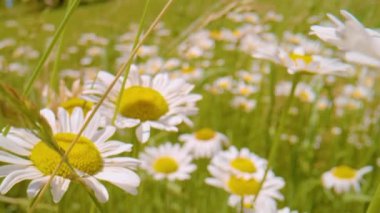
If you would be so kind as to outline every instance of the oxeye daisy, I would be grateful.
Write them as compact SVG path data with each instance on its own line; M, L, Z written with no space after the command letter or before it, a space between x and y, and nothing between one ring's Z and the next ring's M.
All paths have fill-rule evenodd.
M283 179L279 177L277 177L270 171L267 176L264 182L259 194L258 193L259 187L260 183L264 176L264 172L258 172L247 178L237 176L227 172L223 172L223 171L213 167L207 168L212 175L212 177L206 179L206 183L213 186L224 189L231 194L229 198L229 205L235 207L239 207L241 204L241 199L244 199L243 208L248 209L261 210L258 212L273 212L276 208L276 200L282 200L283 197L279 190L284 187L285 183ZM258 195L255 203L253 201L257 193Z
M357 170L346 165L340 165L342 166L337 166L324 173L322 176L322 183L325 188L330 189L332 188L337 194L341 194L344 193L351 191L352 189L356 192L360 192L360 182L361 182L364 175L369 172L373 170L371 166L367 166Z
M108 140L115 132L115 128L111 126L100 128L99 124L102 119L97 113L91 121L71 151L68 156L68 161L79 176L79 180L93 190L96 197L100 202L106 202L109 197L106 187L98 180L103 180L111 183L125 191L135 195L141 179L130 169L135 169L139 163L137 159L126 157L111 157L121 153L131 151L132 145L118 141ZM0 161L7 164L0 167L0 171L1 177L5 177L0 186L0 193L5 194L16 184L24 180L32 180L28 186L27 193L29 197L34 197L48 181L56 167L61 160L61 156L57 152L36 136L30 130L12 128L6 137L0 137L0 147L6 151L0 151ZM58 108L57 117L50 109L45 109L41 110L41 115L46 118L52 130L54 139L59 147L65 152L78 133L85 120L84 114L81 108L76 107L71 114L62 108ZM78 178L73 175L67 164L63 164L58 171L51 183L51 191L54 202L59 202L68 188L71 181L76 181Z
M261 158L248 150L247 148L243 148L240 150L233 146L231 146L228 150L220 152L216 155L213 158L210 165L207 167L212 170L215 169L230 173L240 177L250 177L256 173L264 171L268 162L265 159Z
M208 128L203 128L191 134L182 134L178 139L186 144L184 144L185 149L189 150L192 155L196 158L209 158L213 156L218 152L226 145L228 144L228 139L224 134L217 132L212 129Z
M51 110L52 108L55 112L59 106L63 108L70 113L72 112L74 108L79 107L83 110L85 114L91 110L93 108L94 104L81 98L82 88L81 81L77 80L72 83L71 89L69 89L66 85L65 81L60 81L60 82L58 94L57 94L48 87L45 87L43 93L44 101L48 105Z
M257 58L269 60L275 63L282 65L287 68L288 74L293 74L303 72L314 74L329 75L339 75L344 76L351 75L353 71L352 66L344 63L336 59L325 57L320 55L312 54L306 52L303 47L297 47L290 51L282 48L278 46L273 47L273 43L268 46L263 48L272 48L269 50L258 49L252 56Z
M241 110L247 113L251 112L256 106L256 100L251 100L245 97L239 96L237 96L233 98L231 102L231 105L233 108Z
M167 131L177 131L177 125L183 122L190 124L192 123L187 116L196 114L198 110L195 103L202 98L199 94L189 94L194 86L180 79L170 79L168 73L159 74L154 77L147 75L139 75L136 67L132 66L125 88L123 88L119 107L116 107L123 80L121 77L109 95L104 103L101 112L111 120L116 109L118 109L115 125L119 128L136 127L136 135L139 141L143 142L147 142L150 136L150 128L154 128ZM100 71L95 82L91 81L85 85L84 97L88 100L94 102L98 102L101 95L103 95L106 89L115 78L113 75L103 71Z
M179 144L172 144L168 142L158 147L147 147L144 152L140 154L141 167L153 176L157 180L167 179L171 181L178 180L185 180L190 178L190 174L196 169L196 165L192 164L192 158L186 149L182 148Z

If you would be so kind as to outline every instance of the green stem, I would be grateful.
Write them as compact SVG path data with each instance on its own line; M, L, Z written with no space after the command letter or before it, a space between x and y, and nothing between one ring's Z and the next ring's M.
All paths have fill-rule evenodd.
M63 39L64 31L60 37L60 39L58 47L54 64L53 69L53 71L51 77L50 88L55 91L58 91L59 87L58 85L59 83L59 76L58 74L59 64L61 60L61 56L62 48Z
M29 78L24 89L23 95L26 96L29 94L32 87L39 74L41 73L42 69L42 68L53 49L54 46L59 38L62 34L66 26L69 19L72 15L74 11L79 4L81 0L73 0L73 2L69 3L67 11L62 21L59 26L55 32L51 42L46 50L40 58L36 67L33 71L30 78Z
M378 213L380 208L380 184L378 184L375 194L372 199L366 212L367 213Z
M112 122L115 122L117 115L119 111L121 101L123 94L123 93L125 86L130 70L131 63L128 63L124 72L126 72L125 73L122 84L117 101L117 102L112 120ZM147 0L145 4L143 14L141 19L139 25L138 31L133 44L132 50L136 48L136 46L138 43L140 36L142 32L143 27L149 5L151 0Z
M283 131L285 125L284 124L289 110L294 98L296 88L301 76L301 74L297 73L293 76L292 86L289 97L288 98L286 102L279 121L275 136L272 142L272 147L271 147L268 159L268 164L264 174L264 176L260 183L258 191L254 199L253 203L255 203L258 197L263 185L266 180L269 171L273 164L279 148L280 142L280 136Z

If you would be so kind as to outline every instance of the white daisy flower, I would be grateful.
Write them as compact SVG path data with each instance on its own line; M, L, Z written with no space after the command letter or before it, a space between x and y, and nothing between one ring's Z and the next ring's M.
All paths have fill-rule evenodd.
M180 135L179 140L185 143L184 148L190 151L194 158L209 158L213 156L218 152L221 151L224 145L228 145L228 138L224 134L217 132L212 129L208 128L203 128L191 134L184 134Z
M337 194L340 194L351 191L351 189L352 189L357 192L361 191L360 190L360 182L365 174L373 170L371 166L367 166L357 170L345 165L341 165L333 168L326 172L322 175L322 183L325 188L330 189L332 188Z
M276 206L276 200L283 200L283 195L278 191L284 187L285 183L283 179L279 177L274 176L273 172L269 172L265 181L259 193L255 203L253 201L258 192L260 183L264 176L264 172L259 172L248 178L239 177L230 173L222 172L219 170L209 166L209 171L213 177L206 179L206 183L213 186L224 189L231 194L229 201L229 206L239 207L241 202L240 202L243 197L244 201L244 208L249 209L258 210L258 212L272 212L277 209Z
M194 86L181 79L170 79L168 74L159 74L154 77L147 75L139 75L136 67L132 66L126 85L122 92L119 110L116 118L115 125L119 128L127 128L136 127L136 135L139 141L146 143L150 136L150 129L153 128L168 131L178 131L176 125L185 122L189 125L193 125L187 116L196 114L198 109L194 104L201 99L200 95L190 93ZM95 82L91 81L87 82L83 92L84 98L92 102L97 103L115 77L114 75L100 71ZM121 88L123 79L121 77L108 96L102 107L101 112L110 119L113 117Z
M213 158L210 165L208 166L209 170L219 170L222 172L226 172L230 173L239 177L243 177L247 178L251 177L257 173L265 171L267 165L267 161L265 159L261 158L248 150L247 148L243 148L240 150L233 146L231 146L228 150L220 152L216 155Z
M68 156L68 160L80 177L79 181L83 182L87 186L94 191L95 197L101 202L106 202L109 197L107 190L104 185L99 182L100 179L111 183L125 191L132 194L136 194L140 179L131 169L135 169L139 163L137 159L126 157L111 157L122 153L131 151L132 145L113 140L107 140L115 133L115 128L111 126L100 128L99 124L101 120L100 114L96 114L91 121ZM0 151L0 161L7 164L0 167L0 173L1 177L5 177L0 186L0 193L5 194L16 184L24 180L32 180L27 189L27 193L29 197L34 197L48 181L56 167L61 160L61 156L40 139L29 130L12 128L5 138L0 135L0 146L4 151ZM82 109L78 107L74 109L71 115L61 107L58 110L57 118L52 111L48 109L41 110L41 115L46 119L50 126L54 135L54 139L62 150L66 151L84 123L85 119ZM68 188L71 182L74 178L67 164L63 164L50 184L54 203L59 202Z
M346 11L342 9L341 14L345 19L343 22L334 16L328 13L328 16L335 26L331 27L318 26L316 25L311 27L311 34L314 34L324 41L334 45L346 52L345 53L345 59L352 62L371 66L380 67L380 33L375 30L370 29L366 28L352 15Z
M255 86L248 84L244 83L246 82L237 82L235 86L231 91L233 94L247 97L258 91L258 88Z
M145 148L144 152L140 154L140 159L142 162L141 167L153 176L157 180L167 179L171 181L178 180L185 180L190 178L190 173L196 170L196 165L192 164L192 158L186 149L182 148L179 144L172 144L168 142L158 147L149 147Z
M352 66L344 63L336 59L329 58L318 55L311 55L306 53L302 47L296 48L292 51L288 51L279 47L271 47L273 44L263 48L270 48L270 50L258 49L253 55L253 57L269 60L275 63L285 66L290 74L293 74L299 72L306 72L316 74L320 74L324 75L328 74L341 75L343 76L352 74L353 70Z
M235 96L231 102L231 106L236 109L239 109L247 113L251 112L256 106L256 100L251 100L245 97L237 96L236 98Z

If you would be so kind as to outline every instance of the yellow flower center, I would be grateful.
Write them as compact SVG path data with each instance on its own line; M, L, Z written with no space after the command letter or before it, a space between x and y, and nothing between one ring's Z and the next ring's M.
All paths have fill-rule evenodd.
M240 88L240 94L246 96L250 94L251 92L251 90L247 87L242 87L244 88Z
M356 99L360 99L364 97L364 95L360 89L355 89L353 93L352 92L352 97Z
M167 113L169 108L168 104L163 96L157 91L153 89L147 87L137 86L132 86L132 87L125 89L122 96L120 106L120 112L123 116L131 118L140 119L141 121L152 120L156 120Z
M176 160L173 158L169 156L162 156L155 160L153 164L153 168L156 172L168 174L177 171L179 166Z
M230 165L234 168L242 172L244 172L251 173L256 172L257 168L256 167L252 161L251 159L243 157L240 157L236 158L230 162Z
M227 183L228 187L232 193L242 196L249 195L256 195L259 189L259 187L260 183L253 178L249 179L245 179L234 176L231 176Z
M301 60L307 64L311 63L313 59L312 56L308 55L303 55L295 53L291 53L289 56L291 59L292 60L295 62L299 60Z
M222 37L222 35L220 31L211 31L210 36L212 38L216 40L220 40Z
M306 102L312 101L311 100L311 94L307 91L303 90L305 91L301 91L299 94L299 97L301 101Z
M62 103L61 105L64 109L70 113L72 113L73 109L76 107L80 107L84 110L83 111L85 114L92 109L93 105L94 104L90 102L82 99L76 98L72 98Z
M193 73L195 70L194 68L190 67L183 67L181 70L182 73L187 74Z
M201 129L196 132L195 131L195 136L197 139L206 141L211 139L215 137L216 132L209 128L203 128Z
M334 168L332 172L333 175L338 178L343 179L351 179L355 177L356 175L356 170L351 168L351 167L343 165L344 166L339 166Z
M72 167L92 176L102 170L103 166L103 161L99 151L96 147L93 142L85 137L81 136L71 151L68 156L68 161ZM52 174L56 167L60 163L61 159L61 155L51 148L44 142L40 140L34 147L31 152L30 158L33 163L43 174L48 175ZM54 134L54 138L60 148L64 151L66 151L74 139L75 139L76 135L71 133L59 133L55 135ZM66 178L72 178L70 169L67 164L63 164L58 171L56 175Z

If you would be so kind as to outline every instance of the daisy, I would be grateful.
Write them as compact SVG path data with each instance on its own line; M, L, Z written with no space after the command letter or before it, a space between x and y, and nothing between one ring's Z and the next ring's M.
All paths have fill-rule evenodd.
M224 134L217 132L212 129L208 128L203 128L191 134L184 134L180 135L179 140L185 143L184 147L196 158L209 158L213 156L222 149L224 145L228 145L228 139Z
M261 158L248 150L247 148L243 148L240 150L233 146L231 146L228 150L220 152L214 156L209 166L209 170L219 170L233 174L240 177L240 176L248 178L257 173L265 171L267 163L266 159Z
M157 180L167 179L171 181L178 180L185 180L190 178L190 173L196 170L196 165L191 164L192 158L186 149L182 148L179 144L172 144L168 142L158 147L147 147L144 152L140 154L140 159L142 162L141 167L153 176Z
M343 22L334 16L328 13L328 16L335 26L330 27L318 26L316 25L311 27L311 34L317 35L321 39L326 42L332 44L345 51L345 59L352 62L371 66L380 67L380 33L375 30L370 29L366 28L352 15L346 11L342 9L341 14L345 19Z
M371 166L367 166L357 170L345 165L340 165L342 166L337 166L324 173L322 176L322 183L325 188L329 189L333 188L333 189L337 194L341 194L347 192L349 192L352 188L356 192L360 192L360 182L365 174L373 170Z
M100 111L111 120L116 109L118 109L115 124L118 128L127 128L136 127L136 135L139 141L146 143L150 136L150 129L154 128L167 131L177 131L177 125L185 121L190 126L192 123L187 116L196 114L198 110L194 103L201 99L201 95L190 93L194 86L181 79L169 79L168 73L159 74L154 77L147 75L139 75L136 67L132 66L125 88L122 89L122 76L118 81L106 99ZM100 71L95 82L90 81L85 84L85 88L83 92L83 96L86 100L97 103L115 77L107 72ZM122 92L120 106L116 107L117 102L121 88Z
M232 93L236 95L243 96L247 97L258 91L258 88L252 85L248 84L247 84L244 82L237 82L235 86L231 91Z
M236 98L235 96L231 102L231 106L234 108L239 109L247 113L251 112L256 106L256 100L252 100L248 99L245 97L237 96Z
M107 126L103 128L99 128L100 115L96 114L91 121L68 156L68 160L77 173L80 178L74 177L67 164L63 164L54 177L50 185L54 203L59 202L69 187L71 181L80 181L94 191L95 197L102 203L108 201L109 195L105 186L98 180L103 180L111 183L125 191L132 194L136 194L140 179L131 169L135 169L139 163L137 159L126 157L111 157L122 153L131 151L132 145L113 140L107 140L115 133L115 128L111 126ZM27 190L28 197L34 197L48 181L56 167L61 160L61 156L41 139L35 136L30 130L22 129L12 128L5 138L0 135L0 146L4 151L0 151L0 161L7 164L0 167L0 171L1 177L5 177L0 186L0 193L5 194L16 184L24 180L32 180L29 184ZM46 119L50 126L56 142L59 147L64 151L66 151L84 123L85 119L82 109L78 107L74 109L71 115L62 108L58 108L57 118L50 109L43 109L40 113Z
M68 88L64 80L60 81L58 94L49 87L45 87L43 90L43 101L55 112L59 106L63 108L70 113L77 107L83 108L82 109L85 114L93 108L94 104L89 101L87 101L80 97L82 92L82 88L81 81L77 80L72 83L71 89Z
M213 177L206 179L206 183L213 186L224 189L231 194L229 198L229 205L235 207L239 208L241 203L241 199L245 200L243 204L244 209L248 209L255 210L255 212L274 212L277 208L276 200L282 200L283 197L279 190L284 187L285 183L283 179L279 177L274 176L273 172L270 171L267 176L258 196L255 203L253 202L259 190L259 186L264 176L264 172L259 172L248 178L239 177L230 173L223 172L219 170L212 167L208 167L209 171Z
M269 60L275 63L285 66L290 74L294 74L300 72L305 72L315 74L320 74L324 75L328 74L341 75L350 75L353 70L351 66L340 61L336 59L329 58L314 54L310 54L306 53L302 47L298 47L291 51L286 50L280 47L277 47L272 44L267 47L263 46L264 49L258 49L252 56L257 58Z

